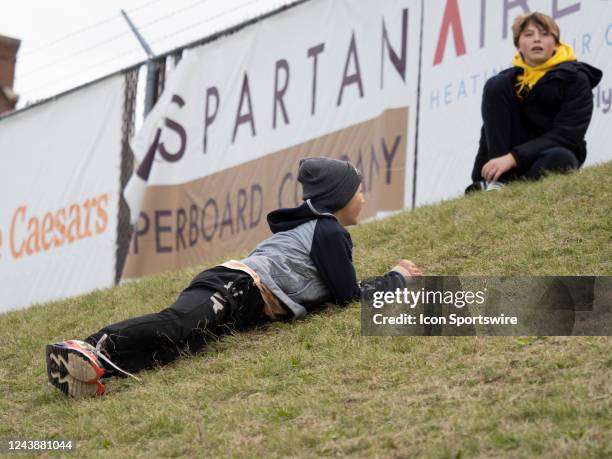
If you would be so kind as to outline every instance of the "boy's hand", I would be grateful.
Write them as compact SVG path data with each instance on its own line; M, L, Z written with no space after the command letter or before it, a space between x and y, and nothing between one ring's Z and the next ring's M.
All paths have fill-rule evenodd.
M419 276L423 275L422 271L412 262L408 260L402 259L404 260L400 260L399 264L395 266L392 270L396 271L403 275L404 277L409 278L415 276Z
M501 175L516 166L516 163L512 154L509 153L505 155L488 161L483 167L481 171L482 177L487 181L497 181Z

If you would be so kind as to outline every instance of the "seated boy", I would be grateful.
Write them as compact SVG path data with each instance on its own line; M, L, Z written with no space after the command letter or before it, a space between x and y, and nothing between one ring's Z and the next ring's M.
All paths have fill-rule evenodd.
M355 224L364 203L362 179L357 170L347 162L318 157L304 159L300 163L298 181L302 184L304 203L296 208L279 209L266 216L273 235L262 242L242 261L233 260L199 273L172 305L158 313L149 314L106 326L83 341L71 340L46 345L46 362L49 382L66 394L76 397L103 394L105 389L102 378L123 375L135 377L132 372L173 361L183 353L200 350L208 338L217 336L229 329L241 329L264 320L277 320L302 317L313 307L329 301L344 305L360 297L360 289L394 290L405 286L407 277L422 274L410 261L403 260L387 274L358 283L352 261L352 240L344 227Z
M483 123L479 148L472 171L472 182L466 192L482 189L498 189L498 182L505 182L521 178L538 180L546 171L560 171L579 168L586 159L586 143L584 138L590 121L593 109L592 90L601 80L602 72L586 63L578 62L571 47L561 42L559 27L551 17L538 12L533 12L516 18L512 27L514 44L517 50L512 67L487 80L483 91L482 110Z

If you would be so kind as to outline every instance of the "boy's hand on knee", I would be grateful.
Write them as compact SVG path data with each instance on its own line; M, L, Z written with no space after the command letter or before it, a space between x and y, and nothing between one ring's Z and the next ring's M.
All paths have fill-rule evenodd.
M481 171L482 177L487 181L497 181L499 177L509 170L516 166L515 160L512 154L510 153L505 155L488 161L483 167Z
M415 276L422 276L423 274L421 270L412 262L404 259L399 261L398 265L395 266L392 270L398 272L404 276L404 277L409 278Z

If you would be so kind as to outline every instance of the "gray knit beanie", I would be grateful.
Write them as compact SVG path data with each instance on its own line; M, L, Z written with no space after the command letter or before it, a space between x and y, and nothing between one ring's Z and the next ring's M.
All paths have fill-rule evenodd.
M298 181L302 184L304 200L310 199L317 210L323 210L334 212L344 207L352 198L360 185L362 178L357 169L348 162L322 157L309 157L301 160L299 164Z

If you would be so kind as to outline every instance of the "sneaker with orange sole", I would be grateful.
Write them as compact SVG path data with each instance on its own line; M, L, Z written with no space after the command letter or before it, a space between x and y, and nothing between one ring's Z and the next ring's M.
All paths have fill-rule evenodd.
M69 340L56 343L48 344L45 351L48 379L51 384L67 395L77 398L87 396L103 395L105 391L105 385L101 383L100 379L105 376L106 371L101 361L103 361L119 372L138 380L138 378L116 366L101 352L100 347L108 336L104 335L96 347L86 342L78 340Z
M48 379L51 384L67 395L76 397L102 395L105 391L105 387L100 381L105 372L96 355L96 348L85 342L77 340L69 340L46 345L46 358Z

